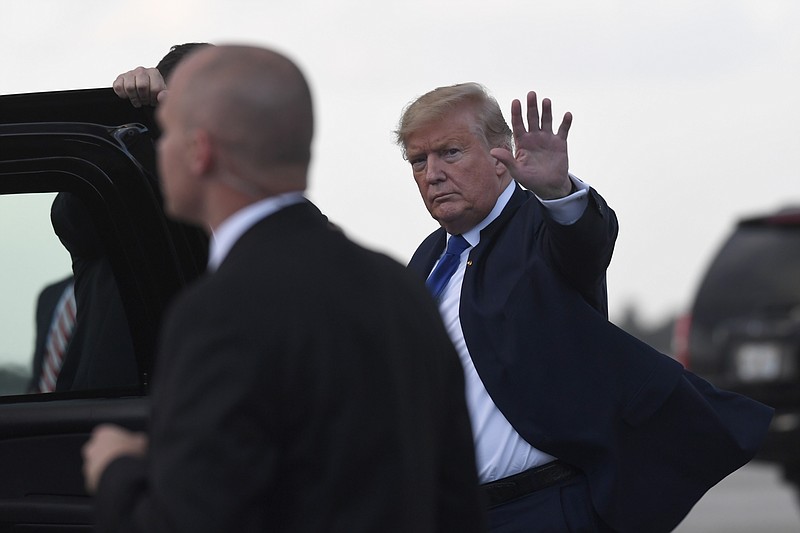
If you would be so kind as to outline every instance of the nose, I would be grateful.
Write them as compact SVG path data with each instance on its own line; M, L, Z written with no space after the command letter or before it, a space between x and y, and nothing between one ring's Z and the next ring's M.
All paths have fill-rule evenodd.
M442 181L446 178L443 169L443 165L439 157L433 154L428 156L426 164L426 173L425 178L428 183L434 183Z

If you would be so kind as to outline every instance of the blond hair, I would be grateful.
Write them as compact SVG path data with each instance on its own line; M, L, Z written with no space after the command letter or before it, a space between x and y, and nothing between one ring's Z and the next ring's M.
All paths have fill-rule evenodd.
M476 124L476 134L483 138L489 148L502 147L513 150L513 135L504 118L497 102L481 84L471 82L454 85L436 88L413 101L403 111L395 136L396 143L405 151L407 140L411 134L434 121L439 120L454 110L466 106L471 106L475 114Z

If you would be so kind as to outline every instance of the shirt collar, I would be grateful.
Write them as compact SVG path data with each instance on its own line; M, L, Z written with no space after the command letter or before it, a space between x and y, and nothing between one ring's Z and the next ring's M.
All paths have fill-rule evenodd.
M500 195L497 200L495 205L488 215L477 225L462 235L472 247L477 246L480 240L480 232L498 217L506 206L512 196L516 185L516 181L512 180Z
M287 206L301 202L305 200L302 192L296 191L267 198L246 206L224 220L212 233L209 246L208 271L215 271L223 261L234 244L245 232L259 221Z

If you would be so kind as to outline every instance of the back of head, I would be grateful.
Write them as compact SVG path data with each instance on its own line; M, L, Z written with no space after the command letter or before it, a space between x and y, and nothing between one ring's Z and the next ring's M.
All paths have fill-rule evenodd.
M404 148L408 137L417 130L443 118L452 111L467 106L473 107L479 131L475 133L481 135L489 147L505 147L511 149L513 140L512 133L503 116L497 101L479 84L471 82L437 88L418 98L406 107L402 114L398 128L395 132L397 144Z
M178 45L172 46L170 50L159 62L156 66L156 68L164 79L166 81L168 81L174 69L183 58L191 52L206 46L214 46L208 43L185 43Z
M313 133L313 114L310 90L302 73L294 63L283 55L267 49L245 46L217 46L200 51L191 58L192 68L187 80L184 103L196 125L206 128L213 136L215 141L240 163L254 171L280 167L308 167Z

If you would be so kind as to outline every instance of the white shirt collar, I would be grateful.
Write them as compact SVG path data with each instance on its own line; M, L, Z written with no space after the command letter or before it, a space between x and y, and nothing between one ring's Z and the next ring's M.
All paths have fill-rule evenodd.
M499 216L509 201L515 189L516 183L513 179L500 195L495 205L488 215L480 223L470 230L462 234L462 235L472 247L476 246L480 240L480 232L485 228Z
M302 192L296 191L267 198L246 206L224 220L213 232L210 241L209 248L208 271L215 271L224 260L231 248L245 232L259 221L287 206L301 202L305 200Z

